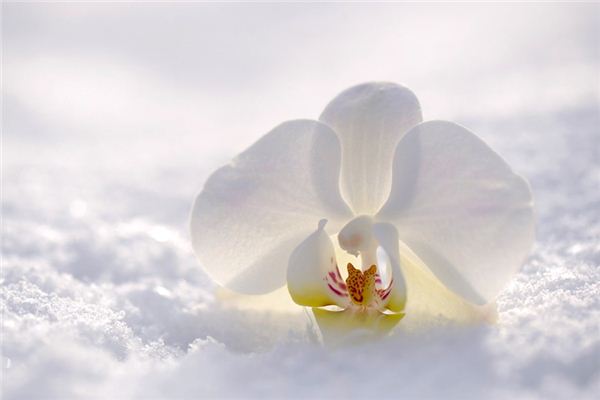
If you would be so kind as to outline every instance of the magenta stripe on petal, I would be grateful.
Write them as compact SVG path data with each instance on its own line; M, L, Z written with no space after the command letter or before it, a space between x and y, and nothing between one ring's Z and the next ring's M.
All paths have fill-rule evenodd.
M341 292L335 288L330 284L328 282L328 287L336 294L339 296L343 297L347 296L346 294Z
M337 282L337 280L335 272L332 271L328 273L330 277L335 281L333 282Z

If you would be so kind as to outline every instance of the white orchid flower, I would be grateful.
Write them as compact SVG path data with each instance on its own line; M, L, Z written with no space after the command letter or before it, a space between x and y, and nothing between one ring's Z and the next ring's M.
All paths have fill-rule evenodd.
M429 295L423 287L423 275L433 283L432 290L445 290L466 303L477 305L490 303L521 265L530 250L534 237L532 198L528 183L513 172L504 160L475 135L463 127L447 121L423 122L419 102L410 89L391 83L368 83L349 88L331 101L318 120L292 120L279 125L231 162L214 173L196 199L191 218L191 232L193 247L204 268L217 283L236 292L251 294L265 294L286 285L293 300L298 304L312 307L337 306L356 315L362 311L403 313L414 288L420 288L422 301ZM354 261L341 271L337 263L343 259ZM422 278L411 278L417 269Z

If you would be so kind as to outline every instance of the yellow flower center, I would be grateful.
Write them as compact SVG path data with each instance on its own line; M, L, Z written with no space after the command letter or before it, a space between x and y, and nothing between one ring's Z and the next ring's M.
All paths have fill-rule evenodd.
M347 290L353 303L362 306L369 306L376 298L376 283L377 269L376 265L373 265L364 272L356 268L349 262L347 266L348 274L346 281Z

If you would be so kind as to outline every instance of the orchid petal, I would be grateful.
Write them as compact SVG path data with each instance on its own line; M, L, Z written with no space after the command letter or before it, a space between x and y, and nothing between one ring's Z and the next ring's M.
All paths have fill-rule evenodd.
M381 307L386 308L394 312L402 312L405 308L407 300L407 288L403 273L400 267L400 259L399 242L397 230L393 225L386 223L377 223L373 225L373 233L380 246L384 249L388 256L391 268L391 280L389 286L382 291L381 296Z
M456 293L473 303L482 304L493 300L498 293L520 266L531 248L534 238L534 226L531 191L526 181L511 170L504 160L475 135L459 125L442 121L432 121L415 126L398 144L394 161L394 180L390 197L375 218L380 221L391 221L397 227L400 240L419 256L440 281Z
M313 308L312 311L320 331L322 340L325 345L335 347L362 344L385 336L391 333L392 331L405 316L403 313L393 314L386 314L374 309L367 309L363 310L354 308L350 308L340 311L333 311L325 309Z
M320 120L333 128L339 137L342 148L341 186L342 194L355 213L360 214L374 215L384 203L390 191L392 179L392 163L396 144L409 129L422 121L420 106L416 96L407 88L391 83L376 82L363 84L347 89L331 101L320 116Z
M495 323L497 316L496 306L494 302L483 305L477 305L469 302L446 287L429 269L421 259L404 244L400 241L400 263L406 282L407 290L409 297L405 311L406 315L402 325L409 330L417 330L442 323L465 324L477 324L482 322Z
M235 291L248 294L258 294L270 292L285 284L287 263L292 250L313 231L318 221L327 216L334 229L341 226L352 214L339 193L340 146L334 132L327 126L316 121L300 120L281 124L236 158L232 163L217 170L207 181L203 190L196 198L191 217L191 236L194 250L208 274L219 284Z
M349 299L346 285L340 274L336 261L334 245L324 229L326 221L322 220L316 231L304 240L292 253L289 260L287 274L287 286L293 301L301 305L313 307L318 307L330 305L337 305L343 308L349 305Z
M284 286L269 293L258 295L248 295L232 291L223 287L218 287L214 292L214 297L221 308L228 309L244 310L255 311L276 312L282 315L303 314L303 309L293 302L289 294L288 288Z

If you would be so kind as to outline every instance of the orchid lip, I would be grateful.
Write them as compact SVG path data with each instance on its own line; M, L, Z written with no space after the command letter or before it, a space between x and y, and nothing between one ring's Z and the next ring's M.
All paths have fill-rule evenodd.
M338 238L351 237L361 237L351 243L357 248L345 246L348 253L355 251L360 254L362 264L359 269L352 263L347 264L347 278L343 278L339 268L333 243L330 236L325 232L326 220L319 221L316 231L301 243L291 255L288 265L288 289L292 298L297 304L314 307L337 306L343 309L351 308L364 310L369 309L397 312L402 311L404 304L392 303L391 293L401 291L396 295L397 299L405 299L404 286L395 286L393 274L401 276L401 271L397 268L389 272L391 276L388 284L385 288L377 264L371 263L368 269L366 262L370 260L376 260L376 251L378 244L372 231L374 226L371 217L361 216L353 219L337 234Z

